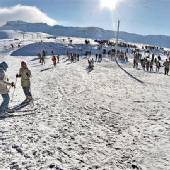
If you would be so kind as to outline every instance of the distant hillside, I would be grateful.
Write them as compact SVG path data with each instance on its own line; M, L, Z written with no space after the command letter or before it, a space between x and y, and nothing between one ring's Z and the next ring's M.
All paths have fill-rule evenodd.
M51 35L44 33L38 32L34 33L36 32L32 33L34 32L25 32L18 30L20 31L16 30L0 30L0 39L22 39L24 35L25 38L29 38L29 39L41 36L41 38L50 37Z
M114 31L106 30L100 28L94 27L66 27L58 25L52 26L42 23L29 23L21 21L8 21L4 26L0 27L0 30L17 30L25 32L43 32L51 35L58 36L77 37L87 38L96 39L108 39L115 38L115 33ZM119 38L124 40L128 42L137 43L149 44L157 46L165 47L170 48L170 36L160 35L146 35L146 36L135 34L124 32L120 32L120 34Z

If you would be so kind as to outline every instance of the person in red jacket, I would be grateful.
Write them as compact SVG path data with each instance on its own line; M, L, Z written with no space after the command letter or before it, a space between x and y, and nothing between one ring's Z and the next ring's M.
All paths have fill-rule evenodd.
M52 61L55 68L56 66L56 56L54 54L52 57Z

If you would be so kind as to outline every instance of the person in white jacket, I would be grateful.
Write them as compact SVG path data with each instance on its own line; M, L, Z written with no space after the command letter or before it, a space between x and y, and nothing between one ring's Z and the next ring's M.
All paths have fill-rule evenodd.
M15 86L13 82L11 83L8 82L4 79L6 79L5 76L5 71L7 71L8 66L6 62L2 62L1 64L0 62L0 93L3 99L3 100L0 107L0 118L8 116L8 107L10 98L8 93L9 93L8 85L9 86L15 87Z

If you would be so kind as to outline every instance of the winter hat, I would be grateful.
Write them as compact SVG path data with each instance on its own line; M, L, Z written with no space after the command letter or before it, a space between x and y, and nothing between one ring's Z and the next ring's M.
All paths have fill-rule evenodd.
M21 64L22 67L27 67L27 66L26 62L22 61Z
M5 70L3 71L7 71L8 66L6 62L2 62L1 64L0 62L0 69Z

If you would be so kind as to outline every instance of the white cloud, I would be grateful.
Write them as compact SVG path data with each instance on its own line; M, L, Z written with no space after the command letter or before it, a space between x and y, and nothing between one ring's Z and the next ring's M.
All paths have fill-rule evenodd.
M116 9L118 4L126 0L100 0L100 5L101 9L106 8L113 11Z
M47 14L41 11L41 10L34 6L27 6L18 4L18 5L12 7L4 8L0 8L0 25L2 25L6 23L8 21L22 20L28 22L35 23L37 22L42 23L46 23L50 25L54 25L57 24L56 20L53 19L47 16Z

